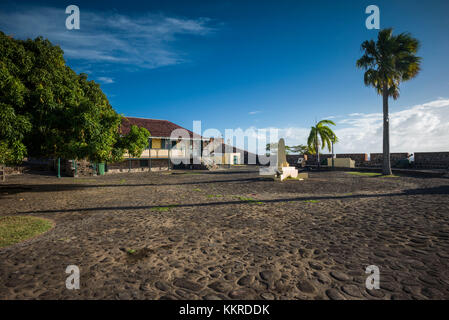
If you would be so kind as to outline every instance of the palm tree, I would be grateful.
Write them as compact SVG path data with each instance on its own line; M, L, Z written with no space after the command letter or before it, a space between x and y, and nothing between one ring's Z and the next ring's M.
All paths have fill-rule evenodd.
M402 33L398 35L393 35L393 29L390 28L379 31L377 42L371 40L363 42L361 47L365 54L356 62L356 67L365 69L364 80L365 85L374 87L379 95L383 95L383 175L391 175L390 151L389 138L389 112L388 99L391 97L396 100L399 96L399 83L409 80L416 76L420 70L420 66L421 58L416 56L419 46L419 41L407 33Z
M335 125L334 121L328 120L322 120L315 125L311 127L311 131L310 132L307 143L308 145L308 149L312 154L316 154L318 167L320 167L319 151L320 147L323 149L327 147L330 152L331 150L331 145L339 141L335 133L330 129L328 125Z

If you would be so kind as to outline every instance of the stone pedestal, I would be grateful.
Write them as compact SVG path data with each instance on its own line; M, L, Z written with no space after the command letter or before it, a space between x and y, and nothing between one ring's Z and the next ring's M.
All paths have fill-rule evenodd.
M281 175L280 176L280 180L282 181L288 178L288 177L297 178L298 176L298 170L294 167L282 167L281 171L282 171Z

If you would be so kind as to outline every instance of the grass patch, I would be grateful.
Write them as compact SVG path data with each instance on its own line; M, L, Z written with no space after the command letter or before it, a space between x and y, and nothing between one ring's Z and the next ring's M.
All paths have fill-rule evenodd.
M136 253L136 250L132 249L128 249L127 252L128 254L132 254Z
M353 171L349 172L345 172L348 174L359 176L374 177L379 177L392 178L396 178L399 176L391 175L384 175L380 173L370 172L360 172Z
M207 195L208 198L214 198L223 197L223 195Z
M152 208L151 211L162 212L166 212L172 209L173 208L174 208L178 205L167 205L169 206L164 206L156 207Z
M317 203L320 201L316 200L304 200L304 202L309 203Z
M34 237L47 231L53 227L53 223L48 220L40 218L28 216L6 216L4 217L0 217L0 248L15 244Z
M355 172L345 172L348 174L359 176L367 176L372 177L381 176L381 174L380 173L366 172L357 172L353 171Z
M199 188L195 188L195 189L192 190L198 192L199 192L203 191Z
M238 196L237 198L242 201L243 201L254 204L263 204L263 202L259 201L258 201L255 199L248 197Z
M295 180L299 181L300 180L304 180L304 178L297 177L295 178L290 176L285 179L286 180Z

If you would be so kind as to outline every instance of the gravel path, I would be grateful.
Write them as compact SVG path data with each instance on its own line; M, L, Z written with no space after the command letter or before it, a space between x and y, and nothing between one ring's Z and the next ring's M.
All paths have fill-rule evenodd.
M8 177L7 182L0 184L0 215L30 215L52 219L56 224L55 228L41 236L20 244L0 249L0 299L436 299L449 299L449 178L380 178L353 176L342 172L311 173L307 181L275 182L260 178L256 170L239 168L227 171L175 173L136 173L77 179L28 174ZM81 273L81 290L68 290L65 286L67 265L78 265ZM367 290L365 269L370 264L380 268L380 290Z

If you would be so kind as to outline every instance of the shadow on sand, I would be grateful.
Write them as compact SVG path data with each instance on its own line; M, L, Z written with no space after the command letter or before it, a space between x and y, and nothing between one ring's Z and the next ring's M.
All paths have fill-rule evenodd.
M369 194L333 196L323 196L301 197L284 199L256 200L257 204L272 203L295 202L329 200L376 198L396 196L430 195L449 195L449 185L445 186L441 186L429 188L414 189L404 190L404 192L380 194ZM237 200L235 201L212 202L202 203L180 204L172 205L174 204L163 204L151 206L124 206L102 207L81 208L54 210L31 211L19 212L21 214L32 214L55 213L81 212L119 210L141 210L143 209L148 210L166 206L170 206L174 208L191 207L205 207L229 205L236 205L253 203L251 201Z

